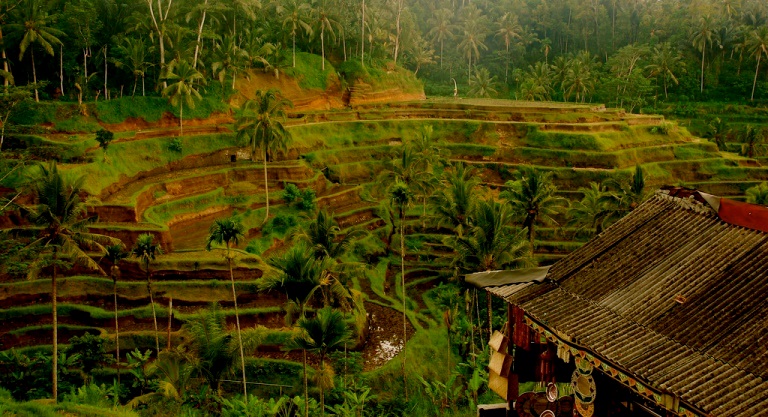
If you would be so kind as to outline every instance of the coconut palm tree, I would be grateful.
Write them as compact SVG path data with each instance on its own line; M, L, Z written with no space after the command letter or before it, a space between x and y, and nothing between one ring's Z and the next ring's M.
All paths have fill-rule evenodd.
M529 247L522 230L515 230L512 225L513 217L508 205L491 200L478 202L472 215L472 225L465 235L451 237L448 241L457 253L453 266L464 272L473 272L495 270L513 266L526 266L530 265Z
M154 48L146 45L143 39L139 38L124 37L122 43L117 47L118 55L122 57L118 59L113 59L114 64L119 68L122 68L130 72L134 77L134 86L131 94L132 98L136 92L139 76L142 81L142 96L145 96L145 77L147 72L153 64L148 60Z
M328 33L334 41L336 37L336 34L334 30L339 28L339 23L335 18L327 3L327 0L313 0L314 7L313 12L315 21L320 30L321 50L322 57L321 66L322 71L325 71L325 34Z
M584 103L587 95L595 88L595 81L589 66L584 64L581 60L575 58L570 60L561 85L563 90L563 95L566 102L573 95L575 95L575 101Z
M115 318L115 329L116 359L118 383L120 382L120 354L119 331L118 305L117 290L117 280L120 275L119 262L129 256L131 253L126 251L124 245L120 244L107 246L104 257L111 262L110 275L113 281L114 310Z
M221 383L224 376L236 372L238 359L238 353L241 349L240 344L226 328L225 315L218 304L214 303L185 326L183 330L192 336L186 347L195 359L192 363L194 367L194 371L204 378L211 389L221 392ZM244 349L251 351L257 348L261 344L268 333L267 329L261 326L242 331L241 340Z
M292 40L292 66L296 68L296 36L299 31L303 31L307 36L311 36L313 31L308 20L308 14L311 9L310 4L296 0L290 0L285 3L287 4L278 6L278 14L285 16L282 22L283 28L289 27Z
M512 215L517 218L522 220L522 226L527 229L528 239L532 250L534 241L536 224L540 222L545 224L556 223L553 217L565 210L567 202L564 198L556 196L557 189L551 181L552 174L533 169L524 173L521 181L509 181L504 185L508 188L500 194L501 198L505 199L510 206Z
M50 266L52 271L51 284L53 341L53 366L52 370L53 390L53 397L55 401L58 394L58 359L57 272L62 266L62 261L84 266L101 274L106 275L99 265L89 255L88 250L102 254L106 251L105 246L119 244L119 240L98 234L88 232L87 226L92 219L85 218L87 208L80 196L83 192L84 176L74 180L67 180L59 171L55 163L40 166L37 174L31 178L30 186L35 197L35 204L27 208L30 222L34 225L32 242L25 249L40 254L27 271L30 279L36 278L44 267Z
M768 57L768 27L763 26L758 29L755 29L750 32L747 45L752 56L755 56L757 62L750 101L754 101L754 95L762 56L765 55Z
M294 246L286 252L278 256L271 257L267 262L275 269L274 273L265 275L258 283L258 290L263 291L276 290L285 294L287 299L286 310L288 314L286 318L288 323L292 322L294 312L304 315L307 305L319 296L322 305L329 305L337 300L343 303L352 298L349 292L336 278L332 272L334 261L328 258L315 259L315 249L300 243ZM297 312L292 306L297 306Z
M519 23L517 16L509 12L505 12L496 23L498 28L495 35L503 39L506 50L505 81L505 85L508 81L510 57L510 46L514 40L518 40L522 39L522 33L525 31Z
M704 67L706 50L708 45L712 44L713 40L716 35L715 22L713 18L709 15L700 17L698 26L692 34L691 37L691 41L694 48L701 52L701 73L700 90L703 94L704 82Z
M472 222L471 217L474 212L474 208L478 198L477 189L480 181L473 168L462 163L458 163L449 170L444 172L441 181L441 185L430 201L433 213L433 218L436 223L437 227L448 226L459 236L463 236L464 232L468 230Z
M594 234L600 234L604 228L605 224L608 219L608 212L605 198L607 191L605 187L595 182L590 182L589 188L582 187L578 190L583 196L581 200L572 202L568 210L568 215L570 219L569 223L584 228L594 230Z
M473 4L471 4L462 10L463 17L462 22L462 37L458 47L459 51L468 58L468 83L471 84L471 69L473 65L473 55L476 62L479 57L480 50L488 50L488 46L484 43L488 33L487 31L488 27L487 20L480 10Z
M496 88L496 77L490 75L490 72L485 68L480 67L476 69L468 94L475 97L489 98L498 94L498 90Z
M36 45L42 47L45 52L52 56L54 55L54 51L53 46L58 46L63 44L59 38L65 36L65 33L51 26L52 18L45 9L45 3L38 0L25 0L18 10L18 23L11 23L6 25L8 32L14 33L21 38L19 45L19 61L23 58L27 50L29 49L32 63L33 81L34 85L37 85L37 81L35 59L33 47ZM39 97L37 88L35 88L35 101L39 103Z
M234 91L237 77L237 72L243 69L245 63L249 61L250 57L247 51L238 45L238 39L231 35L224 34L220 41L217 41L213 49L211 68L213 75L220 83L222 87L222 93L224 93L224 83L228 75L232 78L231 87Z
M159 244L154 243L154 234L146 233L139 236L131 250L132 257L139 259L139 261L144 263L146 274L147 286L147 290L150 300L152 310L154 327L154 336L156 344L156 352L159 356L160 351L156 310L153 295L151 277L150 263L155 260L156 256L162 253L162 249Z
M440 42L440 67L442 70L443 64L443 52L445 39L446 40L453 38L456 27L452 22L453 16L453 11L448 8L440 8L434 12L432 16L428 19L427 24L430 29L427 35L434 41Z
M195 105L195 100L203 99L197 89L196 83L204 81L203 75L185 60L174 60L168 65L165 79L170 83L162 91L163 96L168 97L172 105L178 105L180 110L180 136L183 136L183 113L184 101L192 109Z
M677 85L679 82L675 73L680 69L682 60L682 55L677 51L673 49L670 43L666 42L654 47L651 58L651 62L646 68L649 72L650 77L662 78L665 95L665 99L668 98L668 85L670 80Z
M290 342L290 346L295 349L301 349L304 353L304 373L305 417L309 415L307 406L308 400L306 366L306 352L312 352L317 354L320 360L320 374L327 372L325 365L325 357L329 351L344 345L351 339L352 332L344 319L342 313L327 306L317 312L314 318L301 317L298 321L296 331ZM324 390L329 385L323 381L319 382L321 402L321 410L324 410ZM332 378L327 378L332 385Z
M404 263L405 253L404 236L406 211L413 201L414 196L407 183L397 179L388 190L388 197L392 204L399 211L399 222L401 269L401 285L402 297L403 319L403 345L407 340L407 319L406 310L407 312L406 298L407 290L405 282L405 274ZM403 359L402 366L405 398L407 399L406 355L406 351L403 347L402 354Z
M314 250L314 255L316 259L321 260L327 258L336 259L342 256L346 251L354 238L365 233L359 230L355 230L342 235L340 228L332 215L329 214L325 208L317 211L316 217L308 225L293 236L293 238L308 243Z
M214 243L218 245L224 244L226 248L226 258L230 275L233 301L236 323L236 328L240 354L244 398L247 398L247 388L243 347L236 292L232 264L231 245L237 245L240 239L244 237L244 228L238 219L231 217L224 219L216 219L209 229L209 234L207 240L206 249L210 251Z
M265 91L261 90L257 91L254 99L246 101L241 112L236 119L236 126L238 133L238 137L245 137L248 141L252 151L252 159L254 159L257 148L262 151L264 167L264 182L266 202L266 212L264 222L265 224L269 216L269 196L267 170L268 154L277 149L286 150L291 138L290 133L283 124L286 117L285 109L293 106L290 101L281 97L278 90L272 89Z

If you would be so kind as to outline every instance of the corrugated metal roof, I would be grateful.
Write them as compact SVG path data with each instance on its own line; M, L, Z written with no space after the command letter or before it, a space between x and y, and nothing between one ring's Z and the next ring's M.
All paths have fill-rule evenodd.
M768 233L723 222L711 206L692 198L679 198L658 194L602 234L551 267L548 278L556 284L518 284L491 289L493 293L521 306L531 318L641 379L651 387L673 393L694 407L717 416L768 415Z

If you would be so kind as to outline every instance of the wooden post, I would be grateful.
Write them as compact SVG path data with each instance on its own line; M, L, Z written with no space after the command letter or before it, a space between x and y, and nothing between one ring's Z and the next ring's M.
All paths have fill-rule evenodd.
M514 403L518 397L519 391L519 380L514 368L516 359L514 356L515 350L514 342L515 326L513 307L512 303L507 303L507 308L508 318L507 322L510 341L508 344L508 351L507 353L513 357L512 364L512 368L510 371L508 379L508 388L507 393L508 409L512 409Z
M167 350L170 351L171 349L171 336L172 320L173 316L172 305L172 297L169 297L168 323L167 334Z
M489 340L490 340L493 331L492 328L492 296L490 292L486 287L487 307L488 320Z

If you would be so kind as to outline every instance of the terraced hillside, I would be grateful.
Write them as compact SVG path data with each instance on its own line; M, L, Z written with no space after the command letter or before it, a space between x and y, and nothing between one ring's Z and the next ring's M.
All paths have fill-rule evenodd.
M659 116L635 115L597 105L461 100L432 100L360 106L336 111L291 113L288 122L294 145L268 164L268 183L272 222L262 225L265 203L262 162L250 160L250 150L237 140L228 115L197 121L171 149L171 140L179 135L176 128L146 126L121 132L110 146L106 162L89 133L29 135L18 139L67 149L71 162L61 166L71 175L87 175L86 190L99 201L91 208L98 218L91 230L120 238L130 247L141 233L153 233L166 252L151 265L160 313L174 343L179 343L181 324L210 302L220 301L231 316L227 269L222 250L204 251L208 229L213 219L238 213L247 229L247 239L236 249L235 270L242 320L248 325L263 324L273 330L263 350L270 357L290 357L276 349L289 335L283 321L284 296L256 291L257 279L271 271L265 260L286 246L291 222L302 223L302 211L282 201L282 191L287 183L315 191L316 205L334 213L342 230L364 229L371 233L358 239L353 248L371 263L365 273L349 284L367 295L374 321L395 313L400 308L399 266L390 268L391 256L365 251L386 239L390 225L379 209L381 197L373 181L394 157L401 144L413 140L429 125L434 139L453 162L462 161L479 169L483 185L493 194L523 166L533 166L551 172L561 194L573 200L580 197L578 190L593 181L628 180L636 164L643 166L649 188L665 184L680 184L727 197L740 198L747 187L768 179L768 170L756 160L718 151L713 143L692 136L687 130ZM411 332L437 325L441 320L425 291L450 276L451 249L443 243L444 230L423 225L422 205L416 204L408 213L405 274ZM50 301L48 280L29 281L6 275L0 285L1 349L49 344ZM91 331L112 336L112 280L75 271L60 283L60 341ZM153 347L151 313L144 285L145 273L135 259L122 262L118 296L122 349ZM551 263L579 246L591 234L564 227L539 229L534 252L541 263ZM364 350L372 363L380 363L394 354L374 344ZM402 341L391 332L372 336L382 344L398 346ZM168 320L168 306L172 297L172 318Z

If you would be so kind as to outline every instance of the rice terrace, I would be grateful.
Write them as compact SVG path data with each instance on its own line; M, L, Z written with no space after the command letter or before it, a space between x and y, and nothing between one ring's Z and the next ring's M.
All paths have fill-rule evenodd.
M745 0L727 13L712 1L659 4L597 1L592 18L539 0L486 2L375 0L148 2L3 0L0 12L4 87L0 87L0 411L2 416L602 416L768 415L765 330L766 273L761 265L768 229L768 95L766 4ZM716 23L737 29L745 43L712 48ZM708 329L672 321L711 305L714 324ZM725 275L704 283L711 270Z

